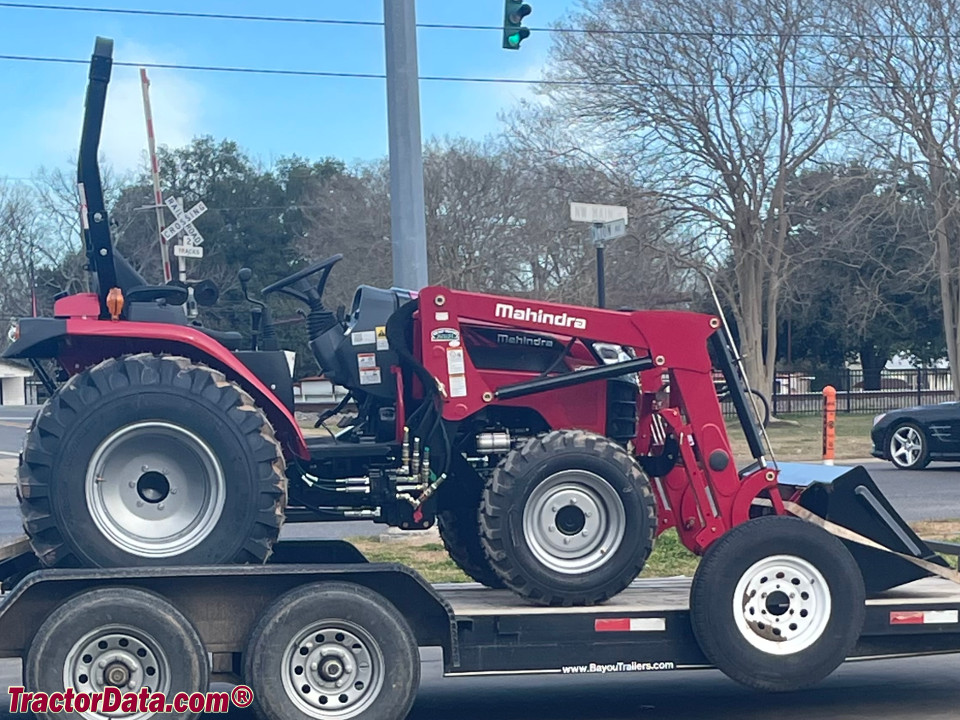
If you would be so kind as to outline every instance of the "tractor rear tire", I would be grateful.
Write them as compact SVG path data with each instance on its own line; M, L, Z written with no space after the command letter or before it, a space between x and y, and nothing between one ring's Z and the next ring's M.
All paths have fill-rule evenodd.
M855 647L863 626L865 614L865 591L862 575L852 555L838 539L814 525L793 517L768 516L757 518L731 529L708 549L695 574L690 596L693 631L704 653L712 663L729 677L751 688L767 691L791 691L814 685L835 670Z
M488 587L499 589L505 587L484 552L480 534L479 510L484 487L480 476L464 477L457 475L437 495L438 509L437 518L440 537L451 559L470 578Z
M267 561L282 524L287 492L283 459L271 425L249 395L219 372L180 357L139 354L106 360L71 378L42 408L27 433L18 474L18 492L24 528L41 563L49 567L121 567L155 565L202 565Z
M637 462L623 447L605 437L578 430L562 430L536 438L508 454L487 481L480 513L482 540L489 562L507 587L536 604L558 606L591 605L607 600L627 587L640 573L653 547L657 526L656 507L650 484Z

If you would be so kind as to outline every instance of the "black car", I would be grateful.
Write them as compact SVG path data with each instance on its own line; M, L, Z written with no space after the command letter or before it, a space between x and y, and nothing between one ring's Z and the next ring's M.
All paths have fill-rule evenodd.
M927 405L895 410L876 416L871 434L873 445L872 456L888 460L901 469L915 470L924 468L933 460L960 460L960 402L947 402L934 405Z

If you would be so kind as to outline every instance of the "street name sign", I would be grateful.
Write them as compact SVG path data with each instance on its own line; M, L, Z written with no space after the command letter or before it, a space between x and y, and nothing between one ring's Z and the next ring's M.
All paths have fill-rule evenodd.
M619 219L604 224L596 223L591 228L591 238L594 243L602 243L610 241L623 236L626 234L626 219Z
M574 202L570 202L570 214L571 220L575 222L600 223L606 223L622 219L625 223L628 219L627 208L623 206L617 206Z

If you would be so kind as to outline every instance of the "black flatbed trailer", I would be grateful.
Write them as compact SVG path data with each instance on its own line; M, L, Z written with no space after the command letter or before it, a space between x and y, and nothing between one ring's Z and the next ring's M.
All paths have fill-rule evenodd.
M442 647L444 675L458 677L516 674L601 674L711 668L692 631L689 603L690 578L642 579L602 606L559 608L531 606L508 591L488 589L476 584L429 584L411 569L397 564L369 563L353 546L341 541L286 541L279 543L271 562L265 565L92 570L38 569L25 537L0 543L0 573L4 591L0 598L0 657L27 658L40 626L63 604L92 591L115 590L122 595L135 589L155 594L172 605L197 631L210 661L209 681L244 683L244 655L252 630L278 599L304 587L344 586L366 588L405 618L419 647ZM943 579L923 579L868 599L861 637L849 661L960 652L960 586ZM332 559L322 564L309 561L317 556ZM364 711L349 717L369 717Z

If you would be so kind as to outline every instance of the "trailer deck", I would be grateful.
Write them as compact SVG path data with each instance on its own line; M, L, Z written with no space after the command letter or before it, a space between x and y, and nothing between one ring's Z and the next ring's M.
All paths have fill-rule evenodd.
M206 568L154 568L98 570L31 570L33 558L25 537L0 542L0 579L17 570L0 601L0 655L17 656L29 646L30 628L61 600L81 589L113 585L136 586L162 593L196 625L208 648L214 653L215 670L226 680L238 665L247 625L274 596L293 586L323 579L345 578L386 593L405 615L412 614L422 644L441 644L444 648L444 670L448 677L511 674L596 674L673 670L711 667L693 635L689 606L690 578L639 579L615 598L600 606L563 608L531 606L507 590L492 590L476 584L427 584L413 572L398 565L367 563L353 547L338 541L281 541L271 563L264 566L229 566ZM850 660L960 652L960 586L941 579L924 579L881 594L867 601L866 619L860 640ZM336 557L336 563L313 564L305 560L312 557Z
M686 669L711 667L694 639L689 617L690 578L640 579L615 598L601 606L566 608L532 607L508 592L474 585L442 585L434 586L454 610L460 633L461 668L447 670L452 676L512 673L597 673ZM866 620L859 644L850 659L860 659L960 652L960 586L941 579L924 579L867 600Z

